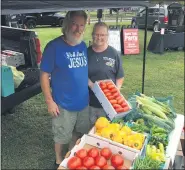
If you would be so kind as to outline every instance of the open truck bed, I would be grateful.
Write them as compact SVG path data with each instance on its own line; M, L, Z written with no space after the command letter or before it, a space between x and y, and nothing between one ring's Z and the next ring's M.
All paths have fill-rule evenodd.
M38 38L35 32L33 31L16 28L8 27L1 26L1 30L2 46L2 50L10 50L19 52L24 54L25 60L25 65L21 66L20 65L17 69L21 71L23 70L25 71L29 69L33 69L37 70L37 75L38 73L38 62L40 62L40 59L38 59L37 49L36 47L37 45L36 40L38 40ZM16 89L14 93L6 97L1 97L1 113L4 114L9 111L17 105L23 102L40 93L41 89L39 79L37 79L33 84L25 86L20 89Z

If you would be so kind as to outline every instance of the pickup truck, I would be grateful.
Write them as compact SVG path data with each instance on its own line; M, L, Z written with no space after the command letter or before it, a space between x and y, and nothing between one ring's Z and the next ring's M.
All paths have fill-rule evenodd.
M20 66L16 69L23 72L24 73L27 71L31 71L35 72L32 74L36 74L37 79L33 81L31 79L32 83L30 84L25 85L20 88L15 89L15 93L12 94L6 97L1 97L1 114L5 114L12 110L15 106L23 102L40 93L41 93L41 88L39 78L39 68L38 66L40 62L42 55L41 51L40 50L40 40L39 40L37 35L35 31L17 28L2 26L1 27L1 50L10 50L19 52L24 54L25 61L25 65L21 66Z

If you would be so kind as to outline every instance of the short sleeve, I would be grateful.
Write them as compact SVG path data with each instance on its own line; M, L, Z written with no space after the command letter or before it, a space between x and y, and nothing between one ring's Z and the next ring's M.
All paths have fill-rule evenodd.
M41 62L40 69L45 72L50 73L52 72L54 68L55 58L55 51L54 47L52 43L48 43L44 50Z
M124 69L123 69L121 56L117 53L116 60L116 78L119 79L124 77Z

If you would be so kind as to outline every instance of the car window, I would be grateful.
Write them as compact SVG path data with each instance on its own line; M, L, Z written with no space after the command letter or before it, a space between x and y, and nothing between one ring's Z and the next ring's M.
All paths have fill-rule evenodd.
M142 10L142 11L138 13L138 16L142 15L142 16L146 14L146 10Z
M165 10L162 8L151 8L148 10L148 14L151 16L160 15L164 15L165 14Z

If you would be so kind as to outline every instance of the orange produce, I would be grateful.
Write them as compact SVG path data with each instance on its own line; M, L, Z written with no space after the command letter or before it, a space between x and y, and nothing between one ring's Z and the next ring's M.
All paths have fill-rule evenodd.
M118 108L122 108L121 105L117 104L113 104L111 105L115 108L114 109Z
M107 87L108 85L112 85L113 83L111 81L107 81L109 82L106 82Z
M123 108L127 106L127 103L125 102L124 101L121 105Z
M116 87L112 84L108 84L110 85L107 85L107 88L110 90Z
M111 91L108 89L104 89L102 90L104 93L109 92Z
M105 92L105 94L104 92L105 96L111 96L113 94L110 92Z
M100 85L100 88L103 90L107 88L107 86L105 85Z
M115 92L117 93L113 93L113 95L115 98L119 96L120 96L119 92Z
M122 104L124 101L124 99L122 98L118 99L117 102L118 104Z
M124 112L129 111L131 109L127 106L123 108L124 110Z
M124 108L117 108L114 110L118 113L125 112Z
M116 96L116 100L118 100L122 98L122 96L118 96L117 98Z
M99 85L102 86L107 86L105 82L100 82Z
M116 104L117 102L117 100L116 100L112 99L114 100L110 100L108 101L112 104Z
M111 95L110 95L106 97L108 98L106 99L111 100L115 98Z
M110 90L112 94L113 93L118 92L118 91L115 87Z

